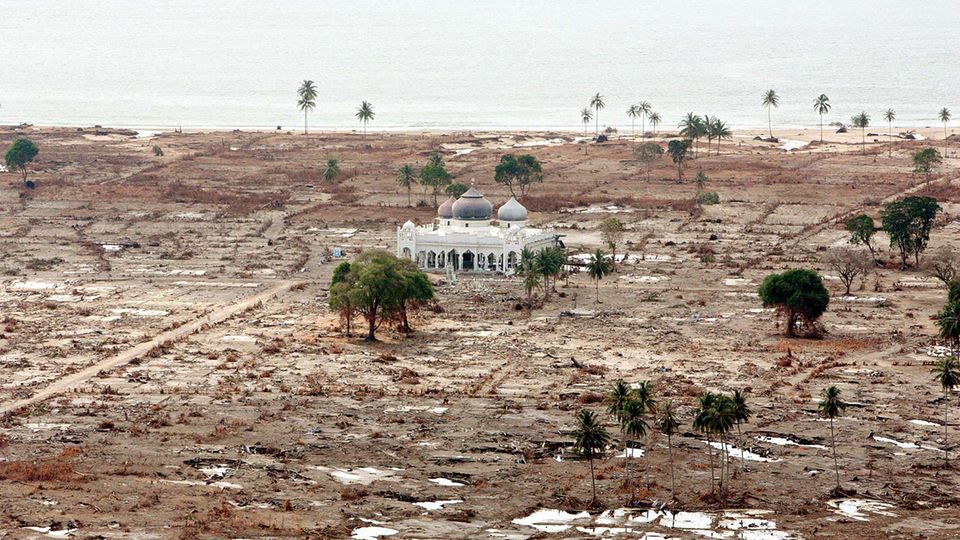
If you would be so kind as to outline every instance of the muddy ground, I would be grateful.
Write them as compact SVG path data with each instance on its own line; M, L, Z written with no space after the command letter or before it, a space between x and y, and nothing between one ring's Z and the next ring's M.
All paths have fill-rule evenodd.
M930 246L960 245L960 161L953 157L932 177L911 175L910 153L935 141L870 142L862 155L856 136L787 152L745 134L690 162L682 182L667 158L647 173L632 157L633 140L618 139L598 146L572 133L409 134L171 133L142 138L98 129L0 129L0 149L20 135L35 139L42 151L30 175L38 187L26 191L14 173L0 174L0 409L0 538L159 538L550 538L960 538L960 473L943 462L943 447L958 453L959 432L943 441L943 395L931 376L928 348L939 344L932 316L945 301L945 288L922 272L888 265L858 282L847 298L834 274L820 262L825 249L847 243L842 221L856 211L877 214L881 202L909 193L933 194L945 206ZM325 307L334 252L395 247L396 226L408 219L425 224L435 213L430 196L414 189L411 208L394 178L400 164L422 164L432 150L441 150L458 182L475 183L497 206L510 195L492 180L494 166L504 152L532 152L543 162L546 180L527 197L533 223L558 230L572 255L599 248L598 222L613 215L627 224L627 262L600 284L599 303L589 277L573 273L535 310L516 309L524 294L515 277L462 277L454 287L436 277L439 308L418 313L409 337L385 328L375 345L342 334L339 319ZM674 442L678 502L670 506L670 470L665 436L652 432L633 459L640 507L619 511L629 499L619 441L597 464L599 503L591 509L589 465L571 453L573 416L583 406L602 412L601 396L616 379L652 381L659 399L678 402L684 423ZM820 268L833 295L821 339L785 339L771 310L762 309L755 290L767 273L793 267ZM689 425L696 395L732 389L748 389L754 417L742 427L743 471L735 454L727 498L711 498L708 444ZM816 416L817 395L829 384L838 384L852 407L836 425L841 480L851 496L835 501L829 424ZM722 203L696 209L692 176L703 169ZM338 157L343 173L334 183L322 179L323 163Z

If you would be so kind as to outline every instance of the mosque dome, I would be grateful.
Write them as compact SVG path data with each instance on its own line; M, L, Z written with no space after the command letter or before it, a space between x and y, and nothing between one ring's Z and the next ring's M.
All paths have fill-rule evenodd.
M461 220L489 220L492 214L492 204L478 191L473 186L467 191L452 205L452 210L453 218Z
M438 207L438 217L448 219L453 217L453 206L456 200L452 197L450 197Z
M513 197L512 197L498 209L498 221L516 222L525 221L528 219L528 210L522 205Z
M410 230L415 229L415 225L412 221L408 220L403 224L402 229L406 230Z

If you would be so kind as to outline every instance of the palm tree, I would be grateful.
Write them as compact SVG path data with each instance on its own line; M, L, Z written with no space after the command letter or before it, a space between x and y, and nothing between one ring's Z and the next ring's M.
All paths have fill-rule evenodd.
M633 388L633 400L638 404L639 410L638 414L642 416L648 413L653 417L653 421L656 421L655 416L657 408L657 401L654 395L653 387L651 381L642 381Z
M527 299L531 301L533 292L536 289L541 288L541 280L539 274L532 272L525 272L523 275L523 285L527 295Z
M337 179L338 176L340 176L340 160L336 158L329 158L323 168L323 179L328 182L332 182Z
M412 206L411 195L411 189L417 178L417 174L414 168L411 165L407 164L398 169L397 181L400 186L406 188L408 195L408 206Z
M726 483L725 478L729 473L730 452L727 443L727 435L733 427L735 423L733 403L732 399L728 395L720 394L716 396L713 410L709 417L709 423L713 432L719 436L721 445L720 475L719 488L720 494L723 495Z
M609 434L593 412L583 409L576 416L577 425L574 431L575 442L573 449L576 454L582 457L587 457L590 463L592 486L592 506L596 504L596 490L594 466L594 458L602 455L609 442Z
M648 117L650 122L654 129L654 134L656 134L656 129L662 121L661 115L657 112L651 112Z
M596 292L596 300L599 304L599 283L602 278L610 273L611 269L611 265L602 250L598 249L592 255L587 267L589 276L595 280Z
M945 107L940 110L938 116L939 120L943 123L944 127L944 157L947 157L947 123L951 120L952 116L950 110Z
M772 108L778 108L780 99L775 90L771 89L764 94L762 100L762 104L768 111L768 127L770 138L772 138Z
M595 135L599 135L598 123L599 121L599 111L605 107L605 103L600 93L598 92L591 99L590 103L590 107L594 108L596 111L595 119L596 123L596 131Z
M636 117L641 116L641 112L638 105L634 104L627 109L627 114L631 119L631 135L634 136L635 134L634 130Z
M698 403L697 408L694 413L694 419L691 425L694 429L703 433L707 436L708 449L708 453L711 471L711 493L714 493L715 476L714 471L714 464L712 456L713 447L711 437L712 429L711 422L717 395L711 392L706 392L697 398Z
M581 120L584 125L584 133L587 134L587 127L589 123L593 118L593 111L589 108L585 108L581 110Z
M632 389L624 380L619 379L613 385L607 395L605 401L608 413L612 416L619 422L621 419L623 409L625 405L632 397Z
M304 134L308 134L307 116L307 112L315 108L316 104L315 100L318 94L317 88L312 80L304 80L298 90L298 100L297 105L300 110L304 112Z
M821 401L818 406L818 410L822 416L829 419L831 435L831 443L834 457L837 488L839 490L841 486L840 482L839 469L836 448L834 425L834 420L842 415L848 405L840 399L841 390L835 386L831 386L823 390Z
M714 117L713 122L709 127L712 137L718 141L718 145L716 151L716 155L719 155L720 147L720 142L725 139L728 140L732 138L732 132L725 122L722 121L718 118Z
M366 101L362 101L361 105L357 109L355 116L363 123L363 137L365 140L367 122L374 120L375 114L372 104Z
M862 153L865 153L865 130L869 125L870 121L870 117L863 111L858 114L851 117L851 121L854 127L861 129L862 137Z
M676 416L675 404L671 401L668 401L661 410L658 424L659 430L667 436L669 458L671 473L671 500L676 500L675 494L676 490L674 464L672 448L672 436L677 433L680 424Z
M694 140L698 148L698 140L702 133L703 119L699 116L689 111L677 125L681 128L680 135L686 138Z
M960 301L955 301L947 304L937 315L937 319L936 323L938 327L940 337L948 341L951 345L953 349L953 355L960 357Z
M960 363L955 356L949 356L943 358L936 363L932 371L935 380L941 384L944 394L944 458L946 463L948 460L948 446L947 442L948 432L948 422L949 395L955 387L960 386Z
M713 133L711 129L714 119L707 114L706 113L703 117L700 130L706 137L708 141L707 155L709 156L712 142L713 138Z
M896 119L896 114L893 108L889 108L885 111L883 116L884 120L888 122L888 137L890 141L890 145L888 148L888 157L892 157L892 149L893 145L892 134L892 122Z
M645 123L646 119L652 112L652 108L651 104L647 101L642 101L638 106L640 112L642 116L642 140L646 141L645 140Z
M637 399L629 399L624 405L621 412L620 425L625 438L624 443L624 450L626 465L626 480L631 489L631 494L630 503L635 499L635 489L630 477L630 469L629 465L632 459L632 454L629 447L628 441L633 441L646 436L648 426L643 417L646 410L643 402Z
M815 112L817 112L820 118L820 142L823 143L823 115L830 112L831 106L828 95L820 94L815 100L813 108Z
M752 415L746 400L746 394L743 390L736 389L732 395L733 417L736 423L737 431L737 445L742 449L742 439L741 424L747 422ZM745 470L745 460L741 460L741 471Z

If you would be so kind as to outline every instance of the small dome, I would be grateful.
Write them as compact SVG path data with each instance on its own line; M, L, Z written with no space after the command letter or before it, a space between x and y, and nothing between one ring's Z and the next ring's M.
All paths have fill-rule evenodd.
M512 197L498 209L498 220L502 221L515 222L526 221L528 218L528 213L526 208L522 205L513 197Z
M415 228L415 224L412 221L408 220L403 224L402 229L406 230L410 230Z
M449 197L446 201L439 206L438 211L438 217L448 219L453 217L453 206L456 200L452 197Z
M492 214L492 204L478 191L472 187L467 191L452 205L453 218L463 220L489 220Z

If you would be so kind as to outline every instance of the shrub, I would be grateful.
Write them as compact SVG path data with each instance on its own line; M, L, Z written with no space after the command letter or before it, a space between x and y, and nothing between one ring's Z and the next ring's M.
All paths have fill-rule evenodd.
M710 205L719 204L720 200L719 195L713 191L701 192L697 197L697 202L702 205Z

